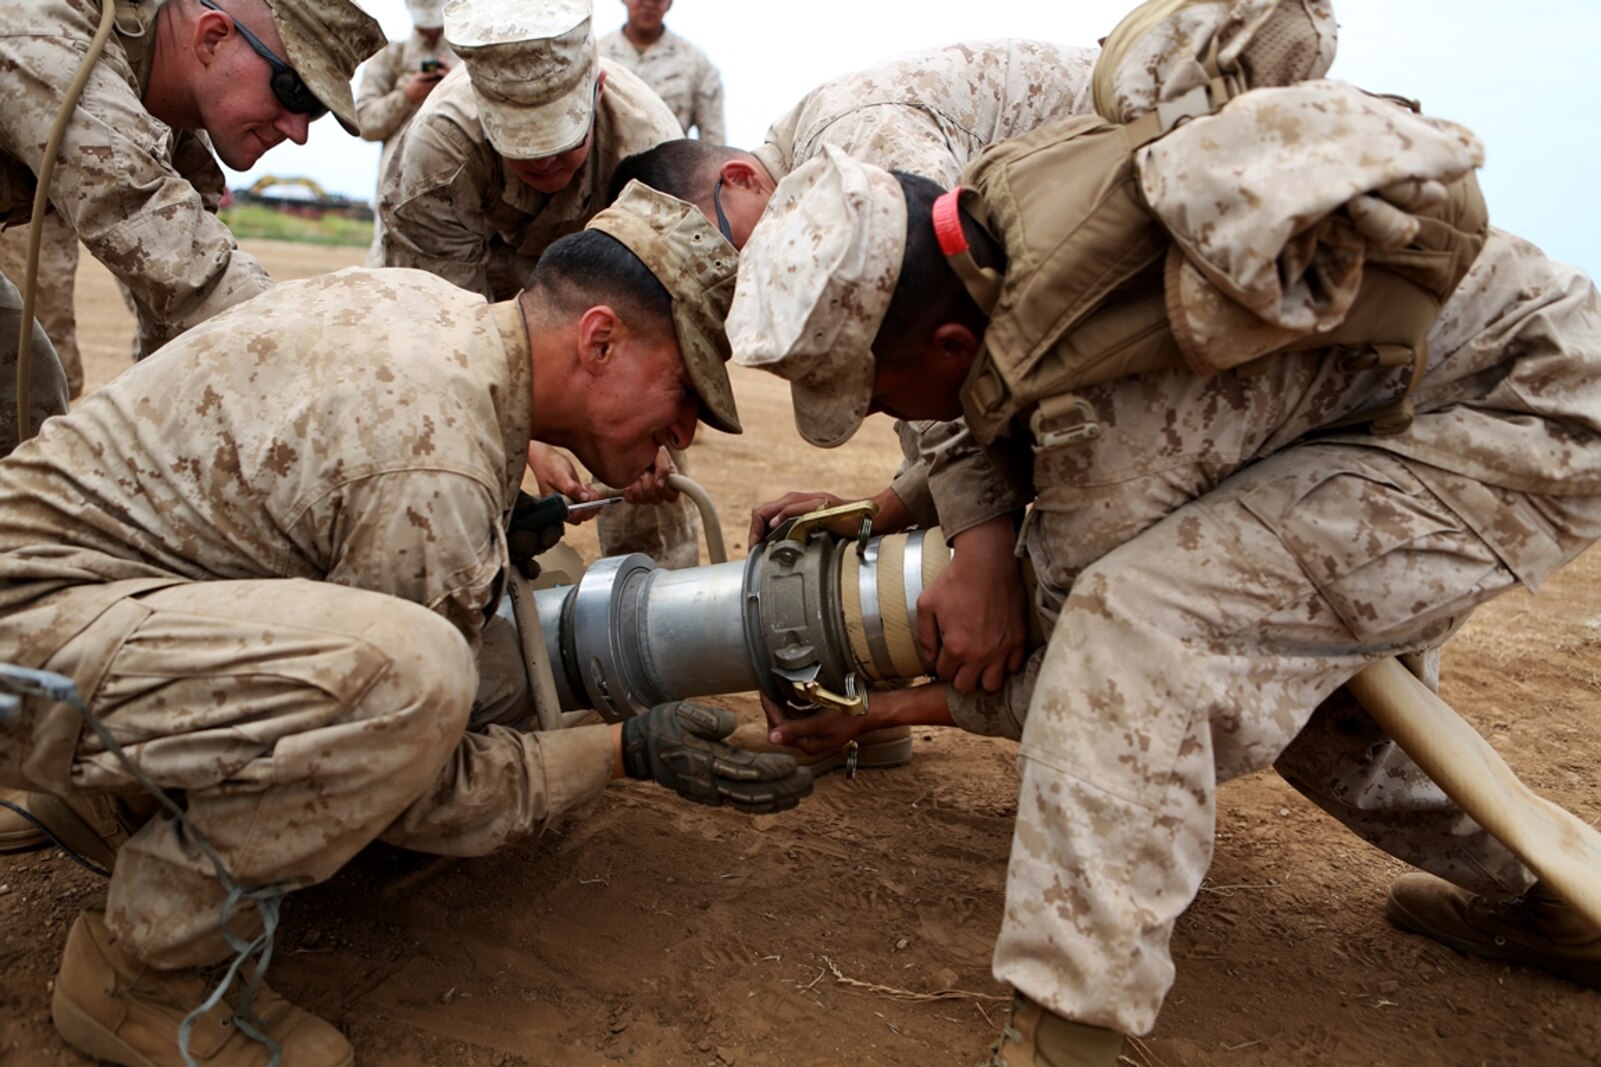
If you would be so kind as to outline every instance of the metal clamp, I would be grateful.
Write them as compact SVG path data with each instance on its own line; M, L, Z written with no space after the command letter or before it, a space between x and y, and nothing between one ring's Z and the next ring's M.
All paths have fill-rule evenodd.
M775 668L774 673L788 685L797 706L821 710L834 710L851 717L865 716L868 710L865 695L860 690L855 671L845 675L845 695L836 694L825 688L816 680L814 666L808 676Z
M869 499L811 512L787 520L769 535L768 540L789 540L805 543L815 531L826 531L842 539L854 539L857 543L858 556L862 553L871 534L872 523L878 512L878 506Z

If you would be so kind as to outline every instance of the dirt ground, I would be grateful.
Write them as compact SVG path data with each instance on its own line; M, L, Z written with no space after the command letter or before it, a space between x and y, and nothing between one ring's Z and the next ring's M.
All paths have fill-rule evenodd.
M328 883L291 898L272 971L278 989L344 1028L365 1064L634 1064L642 1067L849 1064L895 1067L977 1064L996 1034L1008 993L989 974L1016 803L1013 744L946 731L921 731L911 766L849 780L829 775L798 811L755 818L691 807L653 786L621 786L562 828L491 858L457 862L373 847ZM1177 980L1155 1033L1131 1046L1125 1062L1143 1067L1207 1064L1582 1065L1601 1063L1601 995L1531 971L1483 962L1390 929L1380 916L1385 887L1404 867L1360 842L1268 772L1222 786L1212 875L1175 934ZM1592 552L1549 582L1537 598L1514 593L1484 608L1447 650L1445 692L1535 789L1592 822L1601 818L1601 738L1592 712L1601 692L1601 554ZM736 370L736 390L749 433L736 439L707 431L691 453L693 472L718 501L730 541L741 543L749 507L788 488L877 489L894 466L893 436L884 420L838 451L812 451L794 433L781 381ZM48 1018L49 989L65 934L77 911L103 894L103 884L52 851L0 858L0 1064L83 1064L55 1035ZM131 322L102 270L85 256L78 292L81 338L93 385L122 369ZM252 246L279 280L359 262L360 252L263 243ZM732 697L724 703L754 718L755 700ZM594 536L584 527L574 541L592 556Z

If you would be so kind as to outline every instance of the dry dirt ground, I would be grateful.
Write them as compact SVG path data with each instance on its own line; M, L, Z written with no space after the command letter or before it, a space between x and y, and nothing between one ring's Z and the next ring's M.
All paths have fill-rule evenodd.
M619 787L567 826L491 858L455 862L374 847L330 881L291 899L273 970L277 988L343 1027L367 1064L865 1065L903 1067L976 1064L995 1035L1007 993L989 974L1016 801L1012 745L944 731L922 731L911 766L849 780L830 775L798 811L754 818L690 807L652 786ZM1493 965L1391 930L1380 916L1385 888L1402 867L1345 832L1268 772L1223 786L1212 875L1174 937L1178 977L1155 1033L1132 1046L1125 1062L1138 1065L1371 1064L1594 1064L1601 1060L1601 995L1528 970ZM1601 817L1601 739L1593 710L1601 694L1601 554L1593 552L1548 583L1538 598L1515 593L1485 607L1447 651L1445 692L1536 789L1592 822ZM78 909L102 896L103 884L52 851L0 859L0 1064L81 1064L48 1023L49 988L66 931ZM789 487L826 487L849 493L876 489L895 463L887 424L830 453L807 449L794 433L778 379L742 372L735 381L748 432L742 439L707 433L692 453L694 472L718 501L732 540L740 540L750 506ZM130 322L102 270L86 258L79 280L80 326L93 384L122 368ZM253 247L280 280L357 262L360 252L264 244ZM755 716L754 701L734 697L727 705ZM576 543L593 554L588 527Z

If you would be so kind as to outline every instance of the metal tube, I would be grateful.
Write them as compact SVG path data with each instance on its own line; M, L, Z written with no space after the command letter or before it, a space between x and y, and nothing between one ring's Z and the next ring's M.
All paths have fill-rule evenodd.
M745 560L677 571L658 571L646 594L639 632L641 653L653 687L663 700L688 695L708 695L760 689L760 678L748 654L742 608Z
M760 690L777 700L792 700L796 685L814 685L837 696L861 690L872 680L892 680L918 669L913 655L896 657L885 638L886 622L900 633L915 632L917 599L922 593L925 553L946 551L942 540L917 533L871 539L863 548L859 570L844 567L840 560L857 548L827 535L814 535L808 542L782 541L757 546L746 560L668 572L640 554L602 559L574 585L535 592L537 613L563 711L592 707L613 722L673 699ZM860 665L850 645L840 585L848 573L859 594L862 619L874 662ZM897 570L886 583L879 565L886 555Z

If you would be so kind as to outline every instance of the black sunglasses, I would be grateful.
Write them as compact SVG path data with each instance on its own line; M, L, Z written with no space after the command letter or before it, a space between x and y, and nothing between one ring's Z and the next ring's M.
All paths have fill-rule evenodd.
M713 203L716 216L717 226L723 237L733 246L734 242L729 222L722 205L720 196L723 180L720 173L713 188Z
M237 19L210 0L199 0L202 6L229 16L235 28L258 55L268 63L271 70L270 86L278 101L290 112L308 115L313 122L327 113L328 109L307 86L291 66L269 48Z

